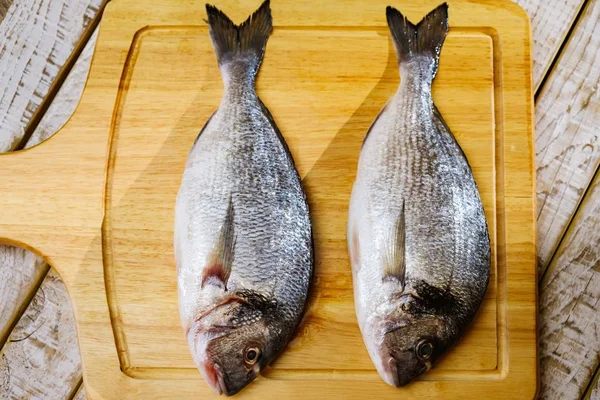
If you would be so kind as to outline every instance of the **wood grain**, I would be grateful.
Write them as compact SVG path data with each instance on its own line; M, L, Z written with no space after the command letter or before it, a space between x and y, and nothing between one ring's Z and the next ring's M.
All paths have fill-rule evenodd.
M7 13L10 7L13 2L13 0L0 0L0 21L3 20Z
M10 31L11 36L2 38L5 48L15 48L22 46L21 52L3 52L0 58L0 65L26 63L28 70L19 76L15 67L12 71L3 70L7 80L4 85L2 102L10 92L13 79L22 79L17 96L29 100L26 105L27 117L20 118L21 126L16 137L10 130L12 125L4 125L0 130L0 142L11 135L18 141L31 116L46 95L50 86L78 42L82 33L97 11L98 1L61 2L55 1L51 3L16 1L7 18L0 26L0 31ZM45 399L45 384L50 385L47 396L73 390L72 374L81 376L78 349L73 343L76 338L74 320L62 318L61 314L72 313L69 297L63 296L55 306L44 309L47 319L60 321L63 334L71 337L57 348L52 336L39 331L28 358L23 358L21 353L12 354L5 349L2 356L7 368L0 370L0 381L24 382L35 381L41 384L33 389L18 384L4 387L6 396L13 398L23 398L32 390ZM54 280L41 282L48 270L48 265L32 253L15 247L0 246L0 300L4 306L0 309L0 339L3 344L16 320L31 298L36 299L33 292L41 285L40 293L53 292L53 288L61 284L57 275ZM93 46L92 42L83 52L83 59L79 61L67 78L50 108L50 112L43 118L26 147L31 147L52 134L68 120L78 101L88 72ZM40 353L40 357L53 357L45 363L31 364L26 360L37 357L35 352ZM3 110L6 114L4 118L13 117L20 109L13 104L7 109ZM29 75L29 70L36 72L36 67L44 71L43 77ZM26 90L30 85L36 94L28 99ZM51 380L43 380L49 373L48 367L57 372L50 376ZM16 327L26 322L30 317L27 312ZM45 60L39 58L39 54L48 54L49 58ZM31 31L36 31L40 37L36 39ZM29 40L24 40L21 35L30 35ZM31 68L28 63L42 64ZM39 18L47 18L42 25ZM33 50L36 54L26 55Z
M600 173L592 185L557 253L541 283L540 312L540 336L541 392L546 399L576 399L580 398L591 379L600 360L600 262L600 229Z
M82 33L97 12L102 2L101 0L29 0L27 1L16 1L12 4L0 26L0 46L3 50L0 54L0 81L3 85L0 95L0 152L12 150L19 142L32 116L44 99L60 70L70 56Z
M533 75L536 92L546 75L562 44L566 38L573 23L580 9L586 0L550 0L546 1L540 0L513 0L525 9L531 20L533 44Z
M600 82L600 32L600 0L591 0L584 11L578 24L539 96L536 111L536 137L538 248L539 269L543 273L596 170L600 159L600 136L597 128L600 124L600 100L598 89Z
M2 398L15 399L31 398L36 399L67 399L81 379L81 373L74 317L66 288L55 272L51 270L46 277L43 284L12 333L2 352L2 361L0 365L0 387L4 393Z
M50 366L61 374L55 374L51 383L56 387L61 386L66 391L75 389L73 376L79 374L80 366L79 350L76 344L76 330L74 318L64 318L60 316L71 312L70 298L63 296L58 298L58 303L44 310L46 320L60 320L62 334L71 336L60 348L55 348L55 338L38 331L39 335L35 337L37 352L44 353L51 351L52 360L34 367L28 366L24 357L10 358L11 354L5 354L5 360L12 365L10 380L20 382L36 381L43 382ZM0 331L0 338L9 334L8 329L12 327L15 316L19 314L19 308L26 306L25 301L32 290L40 288L38 294L51 293L62 284L59 277L54 273L50 275L52 279L43 279L49 268L40 258L25 250L13 247L3 246L0 250L0 301L5 305L0 311L0 326L5 332ZM32 147L51 136L69 119L78 103L86 81L97 36L95 32L81 54L28 143L26 148ZM10 387L10 396L19 397L20 388ZM21 319L21 325L31 318L29 311ZM26 368L15 368L15 364L25 363ZM45 388L41 384L36 390L43 394ZM49 388L49 395L56 392L56 388ZM38 295L33 300L38 302ZM0 377L0 381L8 378ZM0 375L7 372L0 371Z
M68 120L72 115L79 103L88 75L98 35L98 29L96 29L90 38L73 67L69 73L39 124L25 146L27 148L35 146L55 134Z
M0 246L0 349L10 334L10 330L16 323L27 304L27 300L33 295L32 291L39 286L39 281L47 273L48 268L42 259L30 252L20 248L8 246Z
M212 395L194 368L181 368L174 357L164 358L158 368L121 370L128 345L158 349L180 346L184 339L179 335L171 341L154 340L141 343L123 341L117 331L117 348L112 324L136 330L135 321L147 324L147 316L166 313L174 302L173 291L163 289L174 282L173 262L164 255L137 269L137 281L146 282L157 270L156 262L165 285L149 302L141 301L121 313L114 299L134 298L118 278L119 270L107 268L112 249L131 237L111 236L113 242L107 244L107 231L141 215L152 215L143 226L131 226L136 233L130 255L153 253L153 242L172 231L172 208L166 200L150 214L146 202L173 197L171 182L178 182L189 147L203 123L195 106L204 103L218 85L200 65L180 65L193 72L191 80L163 79L161 63L176 45L177 54L197 57L198 33L207 40L207 29L199 23L204 16L204 8L187 2L123 0L109 4L105 13L88 82L76 114L54 138L41 145L10 156L0 156L0 176L9 195L0 199L0 236L4 242L36 248L61 274L74 301L84 365L86 393L90 398L154 398L161 396L192 398ZM504 399L518 387L523 396L532 397L535 389L535 293L532 132L532 98L527 17L511 2L475 4L456 0L450 21L458 28L447 38L463 36L502 44L502 49L493 45L493 56L502 64L492 82L480 82L482 88L495 84L493 95L495 130L487 142L473 133L455 103L470 102L471 81L453 79L463 60L452 62L451 53L441 67L435 96L446 102L442 111L453 127L462 121L464 130L460 140L473 158L483 150L494 153L475 166L481 177L494 170L497 181L477 180L497 195L485 212L497 215L499 260L497 317L480 316L495 328L481 331L473 340L498 337L498 366L491 370L447 371L430 375L403 391L421 398L459 392L465 398L492 394ZM318 262L327 291L321 289L313 305L314 314L343 316L348 319L342 332L353 335L359 334L352 316L351 299L346 296L352 282L335 274L348 266L343 230L338 229L348 194L328 189L350 186L353 174L338 174L349 169L348 160L355 160L364 133L384 101L388 82L399 79L383 13L387 4L382 0L373 6L329 18L342 5L329 1L316 13L311 2L282 2L271 6L278 22L267 57L282 63L266 60L259 79L260 83L277 73L301 76L326 52L294 54L299 37L330 44L332 36L372 37L387 44L387 57L367 69L374 58L367 48L351 53L326 71L286 80L284 88L272 85L259 88L281 126L301 169L308 173L318 206L315 216L319 226L317 245L334 259ZM308 359L294 358L310 340L321 340L335 328L323 323L289 350L288 365L297 365L276 377L268 370L266 376L247 388L240 397L280 396L299 397L323 392L325 385L329 396L362 395L397 397L399 391L384 384L371 369L344 373L314 370L316 354ZM355 79L353 70L384 73L377 80L370 76L360 86L372 85L360 102L337 110L335 100L326 104L338 132L316 128L314 114L326 111L310 105L346 92L327 92L328 85L346 85ZM433 1L422 3L409 2L399 5L411 19L418 19L437 4ZM233 2L221 5L237 21L244 19L256 4ZM13 212L20 197L30 201L25 215L17 216ZM109 180L119 185L107 188L105 170L109 147L115 153L110 157ZM303 149L307 130L322 147ZM149 146L131 147L133 137L145 133ZM105 215L103 203L122 209L115 219ZM134 109L154 112L154 120L136 119ZM473 122L489 121L489 113L474 113ZM153 36L172 32L172 40L150 40ZM353 356L357 348L337 348L340 353ZM147 288L136 287L135 291L145 300ZM337 45L328 50L332 56L344 49ZM34 162L39 174L27 173ZM304 63L285 62L303 56ZM142 193L145 198L134 201L134 193ZM160 327L144 326L161 334ZM317 81L324 72L329 80ZM495 28L481 31L481 25ZM173 71L175 77L186 71ZM128 181L132 191L124 190Z
M86 400L85 390L83 386L83 384L79 389L76 394L73 398L72 400Z
M599 366L596 370L596 373L592 381L589 386L586 394L584 398L586 400L600 400L600 364Z

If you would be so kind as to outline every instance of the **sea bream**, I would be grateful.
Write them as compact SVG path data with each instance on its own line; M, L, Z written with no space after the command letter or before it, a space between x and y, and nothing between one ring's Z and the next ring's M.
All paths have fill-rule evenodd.
M255 91L255 81L272 27L270 7L267 0L243 24L236 25L222 12L213 6L206 5L209 30L224 84L223 96L219 106L201 131L189 154L176 200L174 238L174 247L177 269L179 313L192 357L207 383L218 394L233 395L251 382L285 347L302 317L313 270L313 254L312 231L307 200L291 154L271 115Z
M363 338L370 356L383 380L392 386L404 386L432 367L441 355L456 343L479 309L488 285L490 270L490 243L485 215L476 183L465 155L433 102L431 89L438 67L440 52L448 30L448 5L443 3L428 14L415 26L394 7L386 7L387 21L398 58L401 81L397 91L389 100L372 124L363 143L350 203L347 236L352 267L356 314Z

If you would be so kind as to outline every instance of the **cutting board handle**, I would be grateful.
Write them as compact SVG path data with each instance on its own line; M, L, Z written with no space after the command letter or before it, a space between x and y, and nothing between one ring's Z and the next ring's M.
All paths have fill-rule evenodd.
M0 154L0 243L20 246L36 252L53 265L55 260L61 258L77 259L89 249L91 241L100 238L104 212L104 197L110 136L113 124L113 113L123 86L123 72L130 57L135 50L131 42L121 40L124 34L133 39L143 26L136 30L131 25L127 32L114 28L120 24L107 25L101 22L99 28L99 34L90 70L81 100L72 117L54 136L34 147L16 152ZM108 3L102 21L113 18L115 4Z

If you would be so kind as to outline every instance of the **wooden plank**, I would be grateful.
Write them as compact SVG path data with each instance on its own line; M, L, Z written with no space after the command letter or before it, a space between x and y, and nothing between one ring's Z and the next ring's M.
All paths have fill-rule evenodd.
M13 2L13 0L0 0L0 21L3 20L7 13L10 7Z
M600 174L597 175L591 187L545 276L541 282L540 313L541 322L540 331L541 391L545 399L576 399L580 398L591 379L600 360L600 274L600 194Z
M600 0L591 0L584 10L577 26L541 92L536 106L536 141L538 236L538 252L540 272L544 271L596 170L600 159L600 136L597 128L600 124L600 98L597 90L600 83L600 30Z
M49 108L46 112L27 143L26 148L31 147L47 139L53 135L66 123L73 113L79 102L87 79L94 50L98 34L98 28L96 28L74 66L65 80Z
M66 287L54 271L50 271L46 277L43 284L12 333L2 352L2 360L0 364L0 384L7 399L22 399L26 398L43 399L67 399L77 386L81 378L80 360L73 313Z
M76 394L73 398L73 400L86 400L85 391L85 390L82 384L81 386Z
M3 84L0 93L0 152L12 150L17 146L31 118L46 96L64 64L70 56L85 29L99 10L103 0L80 0L76 1L64 0L20 0L14 2L9 8L6 16L0 25L0 46L3 50L0 54L0 80Z
M534 62L533 75L536 92L556 56L570 29L580 9L586 0L573 0L569 1L561 0L513 0L523 7L530 17L533 42L533 60Z
M596 368L596 373L593 379L588 388L586 395L584 396L585 400L600 400L600 365Z
M23 249L7 246L0 246L0 348L10 334L10 330L26 306L26 301L33 296L32 291L36 289L39 285L39 280L42 279L48 270L48 268L42 259Z

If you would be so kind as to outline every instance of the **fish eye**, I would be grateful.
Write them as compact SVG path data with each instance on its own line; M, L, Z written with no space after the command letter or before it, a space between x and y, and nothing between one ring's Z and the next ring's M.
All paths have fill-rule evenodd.
M425 340L421 340L417 345L415 349L415 350L417 357L423 360L427 360L432 356L433 352L433 344L430 342Z
M261 352L259 348L255 347L248 347L244 352L244 360L247 365L253 365L257 363L260 359L261 355Z

